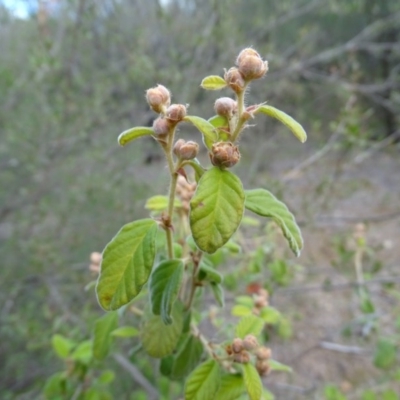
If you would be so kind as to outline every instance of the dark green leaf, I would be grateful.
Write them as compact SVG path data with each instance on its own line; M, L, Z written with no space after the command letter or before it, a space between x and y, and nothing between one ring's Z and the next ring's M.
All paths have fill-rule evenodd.
M202 280L206 280L210 282L219 283L223 282L222 281L222 275L214 269L206 259L205 259L201 261L199 268L199 279Z
M98 360L102 360L108 355L112 342L112 332L117 328L118 324L118 314L115 312L109 312L102 317L95 321L94 329L93 348L93 356Z
M186 376L196 367L200 360L203 352L203 346L200 340L192 335L189 336L179 351L175 358L172 369L171 378L176 380L180 380Z
M221 285L217 283L211 283L211 288L213 292L214 297L220 307L224 307L224 293Z

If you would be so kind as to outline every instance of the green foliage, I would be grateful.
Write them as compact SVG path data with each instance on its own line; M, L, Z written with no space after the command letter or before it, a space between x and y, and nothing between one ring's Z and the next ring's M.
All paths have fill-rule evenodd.
M260 400L262 395L262 383L259 375L256 369L251 363L243 364L243 378L246 389L249 396L250 400Z
M153 129L152 128L144 127L135 127L122 132L118 137L118 143L122 146L123 146L132 141L140 137L148 135L153 135L154 133Z
M254 315L247 315L249 316L244 316L239 322L236 328L236 336L243 339L246 336L250 334L251 334L255 336L261 335L260 334L264 326L264 321L260 318Z
M118 325L118 316L116 312L111 312L106 314L95 322L94 330L93 347L93 356L98 360L103 360L109 353L112 342L112 334L116 329Z
M385 339L380 339L377 343L376 347L373 361L375 366L382 369L388 369L392 367L396 361L397 357L397 345L392 341Z
M226 81L221 77L216 75L210 75L212 76L208 76L203 79L200 86L204 89L209 90L219 90L226 87L227 85Z
M228 375L224 375L221 380L220 386L215 396L215 400L236 400L246 391L246 387L244 382L243 375L239 374L232 374Z
M324 392L325 398L327 400L347 400L347 398L340 390L337 386L333 385L327 385L325 388Z

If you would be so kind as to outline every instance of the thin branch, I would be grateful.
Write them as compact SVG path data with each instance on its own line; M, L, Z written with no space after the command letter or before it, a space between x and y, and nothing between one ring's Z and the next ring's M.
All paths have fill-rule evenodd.
M361 348L357 346L351 346L343 345L331 342L322 341L319 343L319 347L323 349L349 354L363 354L361 355L368 353L368 350Z

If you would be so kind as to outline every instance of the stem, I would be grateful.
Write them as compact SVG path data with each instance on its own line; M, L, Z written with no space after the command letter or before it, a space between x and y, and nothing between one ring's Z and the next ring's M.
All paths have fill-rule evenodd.
M232 135L232 143L234 143L238 137L246 121L243 117L243 116L245 109L245 104L244 100L246 87L245 87L242 92L237 93L238 114L238 118L236 127Z
M198 269L200 264L201 258L203 253L200 253L198 258L195 260L193 260L194 265L193 268L192 277L191 288L189 298L185 308L185 310L189 310L191 308L193 301L196 289L197 289L196 281Z

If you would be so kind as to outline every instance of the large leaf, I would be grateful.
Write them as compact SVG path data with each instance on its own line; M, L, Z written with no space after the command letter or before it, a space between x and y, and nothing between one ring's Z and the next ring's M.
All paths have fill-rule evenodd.
M246 190L246 197L245 208L263 217L270 217L279 225L282 230L283 234L288 241L290 247L296 256L299 256L303 245L302 235L293 215L284 203L278 200L275 196L265 189Z
M198 366L191 374L188 378L185 387L185 400L213 400L220 384L220 374L221 374L219 365L214 359L210 359Z
M175 302L171 313L172 321L171 325L165 325L161 317L157 315L150 315L145 321L142 327L141 336L143 347L150 356L157 358L162 358L173 353L180 338L183 326L183 317L182 306L179 302Z
M226 375L222 377L220 386L218 392L217 392L214 400L235 400L239 398L246 390L244 382L243 376L239 374L231 375Z
M155 254L155 242L157 231L157 224L154 220L148 219L144 219L124 225L117 234L105 248L101 265L101 271L96 288L97 297L100 304L105 310L115 310L126 304L139 294L143 286L148 280L153 265Z
M303 143L307 140L307 135L303 127L295 120L290 116L284 112L280 110L270 106L266 105L261 105L255 110L255 114L261 112L270 116L278 120L287 126L298 139Z
M239 322L236 328L236 336L243 339L245 336L250 334L256 336L260 335L261 332L264 326L264 321L260 318L254 315L247 315L249 316L244 316Z
M154 130L152 128L148 127L135 127L122 132L118 137L118 142L122 147L131 141L132 141L140 137L148 135L152 135L154 134Z
M221 77L217 75L212 75L205 77L202 81L200 85L203 89L210 90L219 90L226 87L227 85L226 81Z
M245 196L240 179L230 171L224 170L214 167L204 173L198 184L196 192L190 203L190 224L193 237L198 247L205 252L209 253L213 253L224 245L228 241L238 228L243 215Z
M152 312L156 315L160 315L165 324L168 324L172 323L171 314L172 307L177 297L182 281L184 269L184 265L182 261L178 259L166 260L160 263L158 267L153 272L151 276L149 285L152 308Z
M218 136L214 127L211 123L206 120L202 118L195 116L187 116L182 120L192 123L203 135L205 145L210 149L211 149L212 145L218 140Z
M108 355L112 342L113 337L112 332L117 328L118 324L118 316L117 312L109 312L102 317L96 320L94 326L93 351L93 356L98 360L102 360Z
M256 369L253 364L249 363L243 365L243 375L245 386L249 396L250 400L261 400L263 389L262 383L259 375Z

